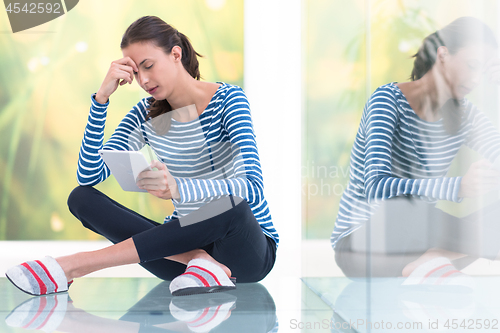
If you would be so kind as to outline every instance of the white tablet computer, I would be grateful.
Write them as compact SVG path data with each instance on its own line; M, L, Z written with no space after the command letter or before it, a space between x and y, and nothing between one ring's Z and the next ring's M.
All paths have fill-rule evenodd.
M138 187L136 181L139 174L146 169L152 170L144 155L138 151L125 151L103 150L98 151L105 163L109 168L123 190L127 191L142 192L147 192L147 191Z

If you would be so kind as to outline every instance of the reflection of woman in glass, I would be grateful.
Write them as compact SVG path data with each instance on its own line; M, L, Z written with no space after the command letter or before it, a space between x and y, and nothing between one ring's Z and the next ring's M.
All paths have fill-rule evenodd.
M69 281L103 268L125 264L138 263L159 278L173 280L170 286L174 294L210 292L235 288L233 275L241 282L255 282L264 278L274 265L278 238L263 191L263 180L248 101L241 88L227 83L212 83L199 81L198 56L187 37L157 17L147 16L139 19L129 26L122 39L121 46L124 57L113 62L98 92L92 95L90 112L81 147L78 164L78 181L81 186L74 189L68 200L69 208L85 227L107 238L116 244L102 250L61 257L55 260L49 257L12 268L6 275L21 289L32 294L44 294L54 292L56 283L60 292L66 290ZM122 150L140 150L145 144L149 145L160 160L150 165L157 170L141 172L137 185L158 198L174 201L175 211L161 224L144 217L116 202L92 187L103 181L111 174L98 153L99 149ZM103 146L104 128L109 98L120 85L133 82L134 78L152 97L142 99L123 119L109 140ZM207 211L211 215L183 225L178 220L196 211L197 216ZM151 128L161 129L161 134L151 134Z
M492 30L479 20L463 16L427 37L416 55L410 82L385 84L377 89L366 104L351 154L349 183L342 196L335 226L331 239L336 255L337 263L347 276L408 276L412 274L437 277L465 276L451 264L450 260L480 257L495 259L500 248L499 232L487 239L488 230L495 232L496 219L500 210L496 207L490 207L462 219L447 214L432 205L438 200L461 201L465 197L479 196L498 187L500 174L492 164L500 154L500 135L489 120L464 97L479 84L480 76L486 72L497 84L500 79L500 64L495 56L497 43ZM373 221L381 219L388 225L387 229L378 233L387 240L397 238L402 243L399 260L385 256L370 255L371 267L366 267L367 256L352 252L352 234L371 227L370 234L377 228ZM446 177L450 164L463 143L479 153L486 159L473 163L464 177ZM411 253L414 243L423 244L423 250ZM458 234L466 229L467 235ZM426 234L419 240L419 234ZM428 228L428 233L420 232Z

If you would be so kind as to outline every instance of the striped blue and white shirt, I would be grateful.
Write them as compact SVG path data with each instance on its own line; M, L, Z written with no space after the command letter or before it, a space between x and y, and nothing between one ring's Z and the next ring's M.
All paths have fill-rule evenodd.
M364 107L360 124L351 153L349 182L341 198L335 226L331 236L331 243L333 248L338 240L354 231L369 219L378 206L377 202L397 196L413 196L432 203L442 200L458 202L462 201L458 194L462 177L445 177L452 161L463 143L492 162L500 155L500 135L497 130L484 114L477 109L471 102L465 99L460 102L464 112L460 127L456 134L451 135L446 132L442 119L434 122L428 122L420 119L412 109L405 97L394 82L379 87L372 95Z
M264 234L272 238L278 247L279 237L273 225L269 208L265 198L262 173L248 100L244 92L240 87L220 82L221 85L213 96L207 107L197 119L187 122L179 122L172 118L170 128L166 134L156 134L157 121L161 121L162 115L146 121L150 99L145 98L132 108L120 123L109 140L103 145L104 129L109 101L105 104L98 103L92 95L90 112L80 150L77 173L77 180L80 185L95 185L105 180L111 173L98 153L99 149L118 150L139 150L148 144L159 160L165 164L177 183L180 196L180 200L172 199L175 209L171 215L165 217L164 223L186 215L206 204L223 196L232 195L244 198L248 203Z

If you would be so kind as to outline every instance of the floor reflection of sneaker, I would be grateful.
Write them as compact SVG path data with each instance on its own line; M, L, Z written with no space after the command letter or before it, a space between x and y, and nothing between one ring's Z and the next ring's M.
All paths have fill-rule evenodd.
M41 330L45 332L52 332L56 330L64 318L66 312L68 301L70 301L68 294L63 294L43 296L29 299L18 306L5 318L7 325L19 328Z
M191 295L180 298L175 298L171 300L170 307L170 312L177 320L185 322L190 330L193 332L208 332L219 325L230 316L230 311L234 309L237 297L233 295L222 293L215 294L209 294Z

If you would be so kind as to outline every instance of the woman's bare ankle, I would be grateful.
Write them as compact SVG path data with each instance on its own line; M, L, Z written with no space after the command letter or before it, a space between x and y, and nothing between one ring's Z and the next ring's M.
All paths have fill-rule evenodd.
M74 279L75 278L79 277L82 275L78 276L78 275L74 266L74 262L78 262L75 258L74 259L75 255L68 255L70 256L66 256L55 258L55 259L59 264L63 270L66 276L68 282Z

